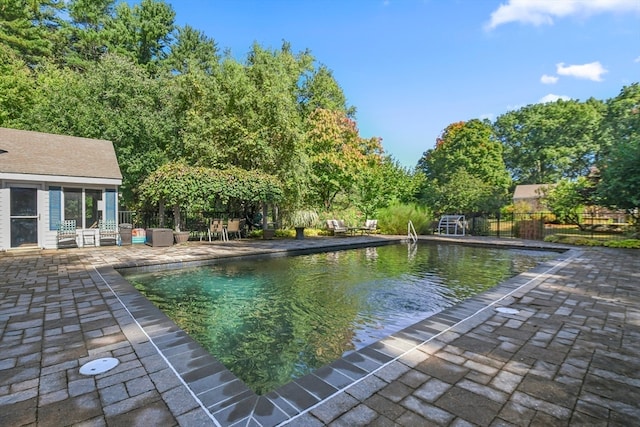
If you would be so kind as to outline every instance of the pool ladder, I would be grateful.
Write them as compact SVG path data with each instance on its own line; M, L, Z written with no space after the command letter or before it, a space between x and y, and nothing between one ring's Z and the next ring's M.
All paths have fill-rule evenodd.
M418 239L417 238L417 234L415 230L414 226L411 220L410 221L409 219L407 228L408 230L408 240L411 240L412 243L416 243Z

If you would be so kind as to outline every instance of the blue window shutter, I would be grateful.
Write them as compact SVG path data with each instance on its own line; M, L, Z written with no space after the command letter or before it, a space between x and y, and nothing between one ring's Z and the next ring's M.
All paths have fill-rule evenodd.
M105 196L106 200L105 209L105 220L112 221L116 221L116 191L112 189L107 189Z
M62 191L61 187L49 187L49 220L50 230L58 230L59 225L62 219L61 214L61 195Z

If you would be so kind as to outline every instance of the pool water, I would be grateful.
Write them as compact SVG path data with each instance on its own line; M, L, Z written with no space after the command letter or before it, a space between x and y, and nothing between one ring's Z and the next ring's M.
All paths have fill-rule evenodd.
M416 246L391 245L297 256L222 262L205 267L130 275L126 278L183 329L258 394L263 394L340 358L348 352L359 349L474 295L557 255L550 252L496 249L446 244L420 244Z

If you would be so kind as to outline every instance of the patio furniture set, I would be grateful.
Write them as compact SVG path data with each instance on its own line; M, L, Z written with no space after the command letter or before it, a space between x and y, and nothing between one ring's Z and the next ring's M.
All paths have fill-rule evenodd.
M78 229L75 220L65 220L59 224L57 232L57 248L112 245L119 244L120 234L115 221L99 220L97 226L86 229ZM227 242L230 237L241 238L246 231L246 223L244 219L233 218L226 221L219 219L212 219L206 231L209 242L217 239ZM327 220L326 225L331 235L338 236L356 235L359 231L361 235L375 233L377 229L377 220L366 220L364 226L348 227L343 220ZM147 229L145 242L151 246L169 246L173 244L174 235L171 229ZM205 235L205 232L199 232L201 242ZM126 242L131 245L131 236Z
M103 220L99 220L96 227L92 227L84 229L77 229L76 220L64 220L58 225L57 236L57 244L58 248L62 247L81 246L102 246L110 244L116 245L119 235L115 221Z
M343 220L337 220L333 219L331 220L327 220L326 223L327 228L332 235L337 236L341 235L343 236L350 235L354 235L359 231L361 235L375 233L377 230L377 220L373 219L366 220L364 225L362 226L353 227L347 226Z
M208 229L208 236L209 242L216 238L224 241L228 241L230 235L239 238L241 238L246 226L244 219L232 218L225 223L222 219L214 219L212 220Z

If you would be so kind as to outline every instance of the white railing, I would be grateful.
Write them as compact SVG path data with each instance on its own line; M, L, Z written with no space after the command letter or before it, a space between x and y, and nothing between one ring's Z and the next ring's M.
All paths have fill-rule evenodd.
M409 220L408 225L408 239L412 241L414 243L416 243L418 239L417 238L417 234L415 230L414 226L411 220Z

